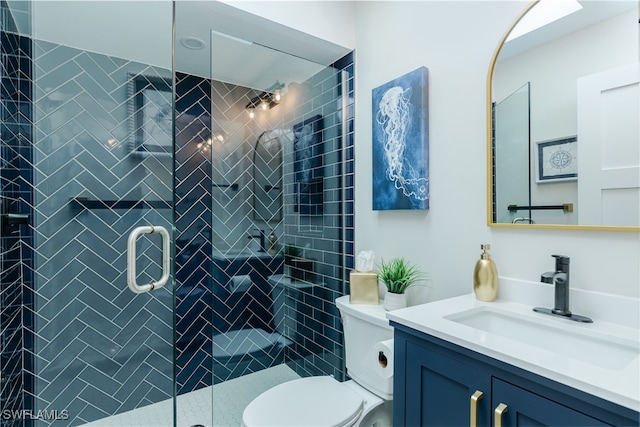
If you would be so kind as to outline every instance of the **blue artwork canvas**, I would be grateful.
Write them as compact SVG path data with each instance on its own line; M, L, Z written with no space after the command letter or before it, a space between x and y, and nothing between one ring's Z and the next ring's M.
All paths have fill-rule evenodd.
M428 102L428 68L421 67L372 90L372 101L373 127L372 131L373 155L373 210L429 209Z

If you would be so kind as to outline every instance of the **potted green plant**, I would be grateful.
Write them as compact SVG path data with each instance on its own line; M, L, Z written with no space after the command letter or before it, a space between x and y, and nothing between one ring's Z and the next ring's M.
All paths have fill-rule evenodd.
M427 275L416 266L410 263L402 257L397 257L388 262L381 260L378 270L379 280L385 285L387 292L385 296L384 304L385 310L391 310L406 307L406 298L405 291L410 287L418 284L426 279Z

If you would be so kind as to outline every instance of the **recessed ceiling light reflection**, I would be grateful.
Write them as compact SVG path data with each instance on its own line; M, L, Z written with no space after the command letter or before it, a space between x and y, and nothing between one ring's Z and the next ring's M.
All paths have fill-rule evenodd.
M205 45L204 41L198 38L194 37L185 37L180 39L180 44L188 49L197 50L203 49L204 45Z

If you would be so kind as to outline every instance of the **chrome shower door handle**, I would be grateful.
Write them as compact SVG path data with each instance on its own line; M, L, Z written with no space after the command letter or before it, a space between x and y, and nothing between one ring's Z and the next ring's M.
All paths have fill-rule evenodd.
M160 226L142 226L134 229L129 235L127 249L127 283L130 290L135 293L144 293L164 286L169 279L170 271L170 238L169 234L165 228ZM157 233L162 236L162 277L157 281L153 281L147 284L139 285L136 282L136 260L137 256L136 249L136 242L138 237L143 234L152 234Z

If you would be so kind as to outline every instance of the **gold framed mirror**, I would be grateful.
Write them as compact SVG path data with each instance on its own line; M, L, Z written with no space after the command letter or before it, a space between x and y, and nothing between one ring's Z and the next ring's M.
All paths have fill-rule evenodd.
M536 0L530 3L502 37L490 64L487 80L487 224L493 227L535 228L623 231L640 232L640 109L638 4L636 0ZM555 10L556 18L548 16L550 4L568 6L564 11ZM537 18L547 23L533 25Z

